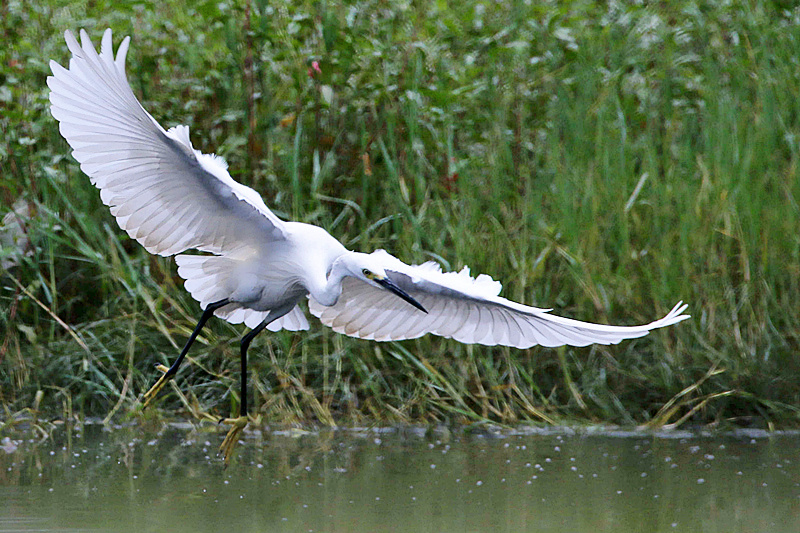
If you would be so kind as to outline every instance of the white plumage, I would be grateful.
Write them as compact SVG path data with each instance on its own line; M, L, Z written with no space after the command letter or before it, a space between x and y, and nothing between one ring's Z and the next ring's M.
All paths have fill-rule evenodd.
M551 315L548 310L525 306L500 297L500 283L483 274L474 279L467 268L458 273L443 273L436 263L409 266L380 249L370 255L348 251L322 228L281 220L271 212L257 192L231 179L224 159L194 150L186 125L164 130L135 98L125 75L125 59L130 39L124 38L114 58L110 29L103 36L99 55L85 32L81 30L81 45L69 31L64 34L71 56L68 70L51 60L52 76L48 77L52 113L82 170L89 176L122 229L152 253L164 256L177 255L178 273L186 280L185 287L206 311L175 364L146 395L148 402L173 374L210 314L254 328L242 341L243 370L248 343L262 328L300 330L310 327L298 304L308 296L310 312L339 333L380 341L408 339L431 333L463 342L517 347L604 344L613 344L689 318L681 313L687 308L679 302L664 318L642 326L622 327L586 323ZM246 412L246 387L242 382L242 409ZM211 255L182 255L191 248Z

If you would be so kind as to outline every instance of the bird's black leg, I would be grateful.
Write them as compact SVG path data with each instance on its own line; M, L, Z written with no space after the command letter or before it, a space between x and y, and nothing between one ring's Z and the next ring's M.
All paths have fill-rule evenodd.
M216 310L230 303L229 299L225 299L211 303L205 308L197 324L186 343L180 354L170 368L166 369L162 364L157 367L164 372L157 382L144 394L144 401L143 408L146 408L165 384L176 374L182 362L196 338L206 323L211 317Z
M281 317L287 313L296 305L292 303L280 309L270 311L265 319L243 337L241 341L240 350L241 373L240 398L240 415L236 418L221 419L220 423L228 424L232 426L222 443L219 452L223 454L226 467L229 462L233 449L238 441L238 437L248 423L247 394L247 351L253 339L273 321Z
M250 344L257 334L264 330L269 322L263 321L242 338L240 346L241 377L240 394L240 417L247 417L247 351Z

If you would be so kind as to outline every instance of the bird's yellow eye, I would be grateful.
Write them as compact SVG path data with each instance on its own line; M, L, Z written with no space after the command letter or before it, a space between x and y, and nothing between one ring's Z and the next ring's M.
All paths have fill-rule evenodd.
M376 277L374 273L367 269L362 269L362 273L366 278L371 280L375 278Z

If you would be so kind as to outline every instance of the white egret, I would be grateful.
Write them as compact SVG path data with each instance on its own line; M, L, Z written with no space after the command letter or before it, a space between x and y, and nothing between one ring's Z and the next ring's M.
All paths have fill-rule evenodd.
M615 344L689 318L681 301L663 318L642 326L621 327L583 322L552 315L549 310L522 305L499 296L501 284L485 274L472 278L467 267L459 272L444 273L436 263L409 266L382 250L367 254L350 251L321 227L282 220L273 214L256 191L231 179L224 159L193 149L186 125L164 130L139 103L127 81L125 63L130 37L124 38L114 57L111 30L105 31L99 55L83 29L80 44L68 30L64 35L71 55L68 70L53 60L49 78L51 111L82 170L88 175L121 228L153 254L175 256L179 275L185 279L185 286L204 312L176 361L144 395L146 406L175 374L199 331L212 315L253 328L241 340L241 397L239 417L224 420L232 425L221 448L227 462L238 436L247 423L247 348L261 330L304 330L310 327L299 304L307 298L309 310L326 325L349 336L380 341L411 339L430 333L462 342L516 347ZM209 255L183 254L193 248Z

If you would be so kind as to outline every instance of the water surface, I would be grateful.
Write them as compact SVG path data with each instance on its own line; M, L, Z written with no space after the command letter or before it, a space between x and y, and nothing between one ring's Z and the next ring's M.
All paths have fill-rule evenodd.
M0 449L0 532L52 531L175 532L326 531L399 531L674 532L800 532L800 463L797 456L800 435L745 431L712 437L682 433L645 434L632 432L537 430L458 432L414 428L345 430L319 432L260 432L248 434L228 470L215 455L225 429L178 426L151 433L137 427L110 429L89 425L76 429L55 431L51 440L4 440Z

